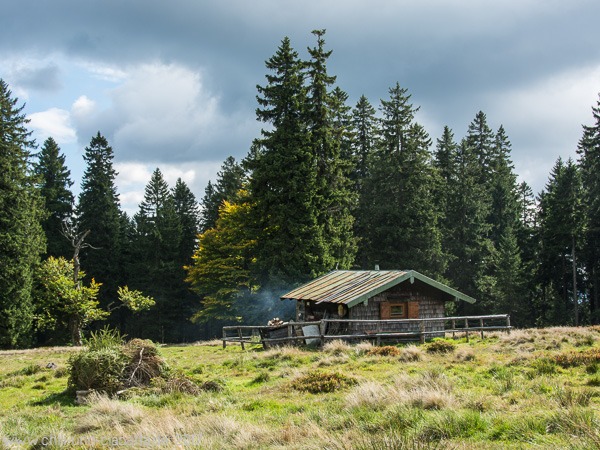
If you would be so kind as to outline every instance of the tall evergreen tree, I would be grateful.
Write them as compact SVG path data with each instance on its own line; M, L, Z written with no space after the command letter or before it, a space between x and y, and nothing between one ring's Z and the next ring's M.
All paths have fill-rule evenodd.
M134 217L136 231L134 242L138 263L135 287L153 297L156 303L154 307L142 315L139 322L145 336L163 342L176 342L181 340L179 325L183 324L191 315L191 306L186 298L182 298L185 273L180 258L182 235L182 225L177 212L173 195L161 172L157 167L145 189L145 194L138 213Z
M355 138L354 143L355 173L352 177L358 186L362 185L362 181L368 176L368 162L374 147L377 129L377 121L375 115L376 111L367 98L363 94L359 99L355 107L352 112L352 127Z
M474 153L477 157L480 169L479 180L482 184L487 184L490 175L493 169L492 168L493 153L495 145L495 137L494 133L488 124L486 115L480 110L476 115L474 119L469 125L465 139L465 143L469 148L470 152Z
M234 157L230 156L225 159L220 170L217 174L217 179L215 184L209 181L205 190L205 194L201 202L202 209L202 213L200 217L200 232L202 233L214 227L219 216L219 211L223 201L235 202L238 192L242 187L246 176L245 171L241 165L237 163Z
M590 306L593 323L600 323L600 191L600 95L595 107L592 107L593 125L583 126L583 134L578 144L579 163L581 168L583 186L585 223L585 244L582 256L585 260L588 286L590 294Z
M261 285L283 285L307 280L323 272L323 254L325 250L322 234L322 228L318 226L316 198L317 192L316 161L311 150L305 110L306 100L306 90L304 83L303 64L286 36L272 57L265 64L271 73L266 75L267 82L266 86L257 86L259 107L256 112L258 120L269 125L261 131L261 137L255 140L249 154L244 163L250 173L249 190L252 206L253 221L259 231L256 244L256 277Z
M197 236L199 232L199 206L193 193L184 181L180 178L178 178L172 192L175 210L181 226L181 238L179 248L179 262L182 266L190 263L193 254L196 246Z
M35 269L45 248L45 237L40 223L43 218L43 201L35 187L36 180L30 168L31 152L35 145L26 126L28 121L22 111L24 106L17 106L18 99L13 97L8 85L0 78L0 278L0 349L27 345L31 339L31 330L33 315L32 288Z
M498 246L502 236L506 236L510 232L516 233L519 225L519 203L517 178L514 172L514 167L510 158L511 145L504 129L501 125L495 136L494 143L489 159L489 175L488 182L490 193L490 215L488 219L491 225L491 238L493 243Z
M434 173L429 150L431 140L421 125L413 121L416 110L410 102L410 95L397 83L390 91L390 99L381 101L381 133L370 169L370 176L365 182L365 193L363 201L367 208L366 242L370 263L378 263L387 269L409 268L421 271L432 276L438 276L445 270L445 260L441 248L441 237L438 224L438 216L433 197Z
M580 212L582 207L582 197L581 174L571 158L565 163L559 158L554 166L544 192L540 197L540 212L539 219L541 247L540 254L539 278L542 288L542 296L539 302L540 323L566 324L579 323L579 304L580 300L577 275L579 266L578 257L582 242L583 217Z
M91 140L89 146L85 148L84 160L87 165L83 176L76 210L78 226L80 231L91 230L86 241L93 247L82 251L81 263L88 276L102 283L100 294L101 304L103 308L116 296L116 290L121 278L121 254L122 220L119 199L115 184L115 178L117 174L113 167L113 151L105 137L98 132Z
M377 130L377 121L375 115L375 109L364 95L362 94L352 112L351 125L353 137L352 160L354 164L354 169L350 175L355 191L359 194L355 212L354 233L357 239L358 248L357 250L356 265L364 269L368 268L369 260L367 241L367 232L369 224L369 207L365 190L365 181L370 175L369 166L375 146L375 142Z
M446 250L450 256L450 260L446 276L456 288L480 300L482 296L482 283L486 267L490 260L492 249L492 245L489 239L490 227L487 221L490 205L487 199L485 186L481 184L481 168L479 156L474 148L463 139L457 148L455 165L452 181L448 186L447 206L445 216L446 230ZM478 304L476 308L483 313L488 305Z
M325 272L336 267L349 268L355 258L357 248L353 230L354 219L352 213L357 198L349 179L350 167L342 156L343 133L347 128L347 118L336 122L336 118L345 115L343 106L340 102L346 100L340 90L330 91L336 77L328 74L327 61L333 51L325 51L324 30L314 30L312 33L318 38L316 47L308 49L310 56L307 66L308 94L306 111L310 133L310 145L316 164L317 195L314 201L317 205L317 216L318 226L322 228L322 236L324 247L320 272Z
M435 169L434 199L436 207L440 215L439 219L442 243L442 248L445 250L449 248L450 244L448 240L454 225L447 217L448 210L451 200L451 189L456 184L457 170L457 162L458 146L454 139L454 135L451 129L445 125L441 137L437 139L434 153L433 166Z
M72 218L74 206L74 196L70 189L73 184L70 178L70 173L65 164L65 155L60 153L60 148L54 139L49 137L44 143L38 156L38 160L34 167L42 197L44 200L47 217L42 223L47 241L47 256L71 258L72 250L68 240L62 235L62 222Z

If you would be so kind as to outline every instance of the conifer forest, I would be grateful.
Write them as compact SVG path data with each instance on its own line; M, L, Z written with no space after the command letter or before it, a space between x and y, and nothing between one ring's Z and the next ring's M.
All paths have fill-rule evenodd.
M256 118L262 128L240 161L226 156L216 178L200 193L193 193L181 178L170 187L157 167L148 181L138 211L131 216L121 210L113 159L119 152L99 130L84 149L85 171L81 180L73 180L61 149L51 136L43 142L34 142L22 104L5 81L0 79L0 349L78 343L87 332L109 325L128 335L167 343L188 342L220 336L222 326L240 323L264 325L272 317L293 318L295 305L280 301L278 296L296 286L335 269L413 269L478 299L475 304L453 304L455 315L509 313L514 327L598 324L600 319L600 99L592 99L588 124L582 126L576 159L557 159L542 190L536 193L516 172L511 159L510 129L492 129L484 112L475 110L465 136L458 136L447 126L432 137L415 118L420 106L412 103L409 85L380 86L384 98L371 100L362 95L354 105L328 69L330 53L323 30L313 32L313 46L301 55L285 37L266 61L264 82L256 87ZM76 197L71 190L76 181L81 189Z

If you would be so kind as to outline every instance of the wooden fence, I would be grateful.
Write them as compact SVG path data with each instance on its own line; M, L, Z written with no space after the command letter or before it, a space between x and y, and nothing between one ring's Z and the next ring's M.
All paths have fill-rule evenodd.
M465 336L468 342L470 334L477 333L484 339L484 332L499 331L510 332L511 328L509 314L501 315L469 316L419 319L379 320L327 319L309 322L289 322L279 326L223 326L223 349L229 343L240 343L244 350L246 344L262 344L264 348L276 345L293 344L323 345L328 340L338 339L345 340L374 340L379 345L383 341L418 341L422 343L429 338L449 334L454 338L458 335ZM368 325L369 331L347 334L329 332L330 328L339 329L341 324L357 324ZM407 325L419 331L393 331L399 325ZM434 325L436 329L430 332ZM339 325L334 327L330 325Z

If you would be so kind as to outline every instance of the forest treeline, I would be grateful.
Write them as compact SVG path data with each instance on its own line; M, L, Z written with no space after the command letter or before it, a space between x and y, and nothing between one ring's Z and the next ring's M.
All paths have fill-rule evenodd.
M75 341L73 331L107 323L132 337L150 338L162 342L181 342L218 336L222 325L236 323L262 324L275 316L293 317L294 306L277 298L288 289L334 269L414 269L478 299L474 305L457 304L455 314L508 313L517 327L599 323L600 217L600 101L592 109L592 125L584 126L577 147L578 160L557 160L542 191L536 196L526 182L519 182L511 158L511 144L505 128L492 129L484 112L477 112L464 137L459 138L446 126L435 141L415 118L418 107L412 104L408 90L395 83L375 107L362 95L353 107L326 67L331 51L326 48L323 30L315 30L315 43L303 60L286 37L266 63L266 83L257 87L256 119L265 125L242 161L226 158L214 182L209 182L199 202L182 179L169 187L158 167L152 175L137 213L130 217L121 210L115 182L114 152L100 131L84 150L86 167L77 199L71 191L73 182L58 144L50 137L38 149L27 128L27 120L7 84L0 80L0 259L0 348Z

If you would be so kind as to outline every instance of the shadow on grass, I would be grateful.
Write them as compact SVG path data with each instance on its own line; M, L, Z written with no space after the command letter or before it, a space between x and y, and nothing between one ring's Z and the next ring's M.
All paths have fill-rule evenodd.
M64 391L56 393L51 394L39 400L33 401L30 404L33 406L44 406L53 405L57 404L61 406L77 406L75 399L75 393L70 390L64 390Z

